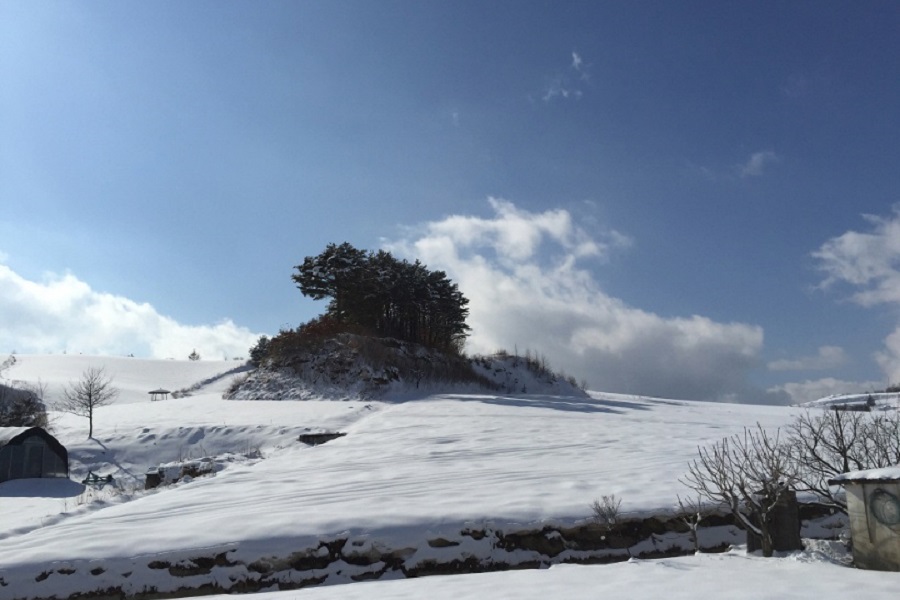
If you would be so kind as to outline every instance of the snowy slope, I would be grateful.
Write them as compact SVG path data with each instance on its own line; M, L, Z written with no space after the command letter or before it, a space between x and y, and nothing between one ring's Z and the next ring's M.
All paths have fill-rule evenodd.
M421 546L424 539L451 537L466 528L538 527L550 523L571 525L586 521L589 502L603 494L617 494L629 514L671 511L684 488L678 482L698 447L758 423L770 429L787 423L793 412L788 408L673 401L594 393L592 397L436 394L402 402L332 401L275 402L222 400L227 376L196 390L194 396L149 403L145 391L161 385L186 387L227 370L229 363L57 357L22 357L8 374L12 379L61 382L76 377L87 364L100 365L131 390L115 404L97 410L94 440L86 440L86 420L72 415L55 414L55 435L69 448L73 480L79 480L88 470L116 477L118 487L95 490L71 482L29 480L0 483L0 577L9 584L0 588L0 598L20 597L22 584L47 565L69 565L63 571L105 560L111 578L114 564L129 573L140 557L193 555L227 550L230 559L248 562L264 556L285 556L320 539L348 538L357 545ZM216 474L149 491L142 490L143 474L151 467L181 458L215 457L222 467ZM299 434L319 431L345 431L346 436L313 448L297 441ZM55 575L41 582L42 594L71 592L78 578Z

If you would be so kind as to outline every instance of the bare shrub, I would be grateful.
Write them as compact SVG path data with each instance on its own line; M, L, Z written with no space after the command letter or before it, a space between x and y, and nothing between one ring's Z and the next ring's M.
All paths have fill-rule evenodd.
M228 398L232 396L240 389L243 384L247 382L250 376L249 372L233 377L229 383L228 387L223 397Z
M699 457L690 464L688 474L680 481L701 497L726 506L743 528L759 536L764 557L771 557L773 552L773 533L771 529L770 514L796 478L796 464L791 458L788 446L779 442L779 432L771 436L758 424L756 430L745 429L743 434L725 438L711 447L698 449Z
M590 504L594 519L605 531L609 531L619 522L620 508L622 500L616 498L615 494L610 495L604 495L599 499L595 500Z

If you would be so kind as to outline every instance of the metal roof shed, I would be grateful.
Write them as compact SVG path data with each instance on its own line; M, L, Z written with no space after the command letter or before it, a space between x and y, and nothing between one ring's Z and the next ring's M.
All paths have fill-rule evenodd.
M11 479L35 478L68 477L68 453L64 446L50 434L40 427L0 427L0 483Z

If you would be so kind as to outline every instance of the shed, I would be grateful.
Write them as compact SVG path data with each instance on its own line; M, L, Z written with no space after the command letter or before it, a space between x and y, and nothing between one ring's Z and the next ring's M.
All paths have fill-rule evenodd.
M11 479L69 477L67 449L48 432L39 427L0 427L0 483Z
M893 571L900 571L900 465L892 467L844 473L828 481L830 485L842 485L846 491L855 566L866 569Z

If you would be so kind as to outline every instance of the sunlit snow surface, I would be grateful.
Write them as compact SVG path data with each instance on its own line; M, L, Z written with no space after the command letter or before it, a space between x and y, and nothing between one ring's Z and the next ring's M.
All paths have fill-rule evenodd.
M746 555L741 551L719 554L704 554L674 559L640 560L601 566L555 565L543 570L527 570L362 583L338 586L326 586L296 591L259 593L253 596L254 600L456 600L461 598L535 600L559 599L574 600L593 600L605 598L640 600L691 600L721 598L731 600L813 600L859 598L886 600L896 597L900 574L858 570L834 564L827 554L812 550L769 559ZM234 596L215 596L212 600L223 600Z
M57 390L88 366L100 366L128 387L117 404L97 409L94 440L86 440L87 420L73 415L54 413L54 434L69 449L72 479L79 482L88 470L116 477L117 489L92 490L70 481L24 480L0 483L0 568L58 561L107 559L233 545L241 558L291 551L302 540L344 533L397 543L414 543L471 525L554 522L575 523L590 516L589 502L604 494L616 494L625 513L671 511L685 489L678 481L699 447L758 423L772 430L786 423L796 409L674 401L601 394L588 398L546 396L436 395L397 403L364 401L227 401L220 398L234 376L214 377L238 366L228 362L155 361L61 356L24 356L4 375L10 379L47 381ZM629 584L651 586L658 576L660 596L677 597L690 580L691 598L702 596L703 577L734 581L728 587L747 585L746 598L774 597L751 586L792 585L794 576L823 581L818 571L835 572L860 585L859 573L843 567L801 564L796 558L767 563L724 555L586 568L556 567L551 570L341 586L342 591L303 590L303 597L317 598L340 592L343 597L460 597L495 588L519 589L508 597L546 597L557 591L588 597L595 592L628 594ZM179 458L227 457L217 475L145 492L142 478L147 469ZM155 388L179 389L208 380L191 396L150 403L147 392ZM296 441L301 432L344 431L346 436L313 448ZM833 598L845 584L836 575L827 592ZM240 458L259 449L263 458Z

